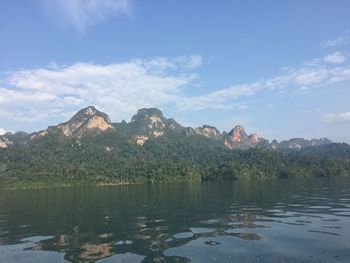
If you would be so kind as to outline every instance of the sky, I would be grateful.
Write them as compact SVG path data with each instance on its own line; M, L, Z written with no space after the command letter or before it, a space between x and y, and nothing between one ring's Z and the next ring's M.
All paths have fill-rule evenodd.
M327 137L336 142L350 142L350 1L346 0L238 1L180 0L173 1L153 0L5 0L0 2L0 133L19 130L33 132L67 120L81 108L91 105L108 114L113 122L128 121L139 108L156 107L162 110L165 116L175 118L181 125L197 127L206 124L214 126L223 131L229 131L236 125L243 125L248 133L256 132L261 137L280 140L296 137L313 138Z

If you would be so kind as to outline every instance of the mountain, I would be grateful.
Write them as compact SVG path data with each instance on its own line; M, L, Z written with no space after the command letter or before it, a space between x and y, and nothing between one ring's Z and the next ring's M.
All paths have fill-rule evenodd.
M350 147L348 144L344 143L332 143L330 144L322 144L312 147L307 147L299 151L301 155L322 157L333 158L342 159L350 161Z
M26 132L20 131L14 133L8 132L1 136L0 137L0 148L6 148L12 145L17 144L23 144L27 142L29 138L29 136Z
M130 123L125 122L119 123L114 124L114 127L128 137L133 141L140 145L142 145L151 138L156 138L164 135L165 132L169 131L173 131L177 133L181 133L184 128L174 120L165 118L160 110L156 108L145 108L138 110L136 114L132 116Z
M221 132L213 126L205 125L195 128L182 126L173 119L166 118L160 110L155 108L139 109L129 122L112 123L108 115L90 106L79 111L69 120L41 131L28 134L23 132L9 133L0 136L0 181L2 185L40 185L95 184L186 181L251 179L268 178L280 178L340 176L350 176L350 146L346 144L335 144L325 138L310 140L299 138L279 142L275 140L271 142L253 133L248 135L243 126L238 125L228 132Z
M259 135L255 134L247 135L243 126L237 125L228 133L224 136L224 144L230 149L245 149L252 148L257 146L261 140L258 136Z
M0 148L6 148L11 145L13 144L13 142L7 138L8 137L4 135L0 137Z
M201 127L194 128L190 127L185 127L187 128L183 129L182 134L186 136L200 135L214 140L218 140L222 138L222 136L218 129L212 126L206 125L204 125Z
M225 133L221 134L218 129L212 126L207 125L203 125L202 127L195 128L188 127L183 130L183 135L188 136L200 135L214 140L218 140L222 141L223 145L230 149L246 149L254 147L258 145L261 140L256 134L247 135L243 127L239 125L235 126L229 133Z
M59 124L56 126L52 126L45 130L41 131L31 134L30 139L33 140L49 134L61 134L67 137L72 136L76 137L80 137L87 133L93 132L98 133L104 132L108 130L115 130L111 123L110 119L107 114L99 111L93 106L88 107L83 109L76 113L69 121Z
M163 113L158 108L144 108L139 110L132 117L130 122L123 121L119 123L112 123L108 115L98 110L94 106L89 106L79 111L68 121L57 125L48 127L47 129L29 134L22 132L10 133L0 136L0 148L6 148L15 145L24 144L32 140L36 140L44 136L53 135L68 137L80 138L86 135L103 134L107 132L115 132L125 137L126 140L130 141L142 146L146 141L160 137L167 133L172 133L190 138L194 136L204 137L221 144L231 150L239 149L244 150L257 147L278 150L300 150L309 147L331 144L333 142L326 138L308 140L301 138L294 138L282 141L279 144L275 139L270 143L265 139L260 137L255 133L248 135L243 126L239 125L235 126L231 131L221 133L217 128L207 125L195 128L182 126L173 119L164 117Z
M292 139L284 141L282 141L277 145L274 144L274 148L277 149L294 149L299 150L303 148L323 145L332 144L332 141L326 138L324 138L308 140L301 138L292 138Z

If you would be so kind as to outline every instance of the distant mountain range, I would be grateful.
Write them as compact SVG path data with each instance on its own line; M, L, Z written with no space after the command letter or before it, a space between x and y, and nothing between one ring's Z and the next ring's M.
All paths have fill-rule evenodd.
M255 133L248 135L243 127L239 125L235 126L231 131L221 133L217 128L207 125L195 128L189 127L184 127L173 119L164 117L162 112L156 108L145 108L138 110L129 122L112 123L108 115L98 110L94 106L90 106L79 111L68 121L55 126L51 126L44 130L28 134L24 132L8 133L0 136L0 148L6 148L15 145L27 144L30 141L34 141L41 137L51 135L61 135L65 137L72 137L78 139L86 135L100 134L113 132L123 134L128 141L134 142L141 146L148 140L154 138L162 137L164 133L170 130L182 136L190 137L197 136L203 136L225 146L229 149L248 149L257 147L261 148L278 149L292 149L299 150L308 147L332 144L332 141L326 138L308 140L301 138L294 138L278 142L274 139L271 143L266 139L260 137Z
M0 186L23 187L34 186L39 187L51 185L140 183L219 180L313 177L350 176L350 146L346 144L334 143L325 138L309 140L297 138L279 142L275 141L270 142L256 134L247 134L242 126L236 126L231 131L222 133L214 127L206 125L196 128L184 127L173 119L164 117L161 111L155 108L141 109L133 116L130 122L112 123L108 115L90 106L79 111L68 121L31 134L23 132L7 133L0 137Z

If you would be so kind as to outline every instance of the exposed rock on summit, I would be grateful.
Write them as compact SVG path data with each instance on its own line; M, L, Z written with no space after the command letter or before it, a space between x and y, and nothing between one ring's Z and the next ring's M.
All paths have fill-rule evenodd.
M79 111L68 121L55 126L51 126L44 130L30 134L24 132L8 133L0 136L0 148L7 148L13 145L24 144L31 140L35 140L43 136L56 135L60 135L64 137L71 137L80 138L86 135L92 135L101 134L110 131L118 133L118 136L142 146L150 139L169 135L174 136L197 136L211 140L218 146L225 146L230 149L247 149L256 147L269 149L282 150L299 150L308 147L330 144L333 142L325 138L308 140L301 138L294 138L278 142L274 140L270 143L265 139L260 137L255 133L248 135L243 126L239 125L235 126L229 133L223 132L222 134L217 128L207 125L195 128L182 126L173 119L164 117L162 112L156 108L142 108L133 116L130 122L123 121L119 123L111 123L110 119L107 114L99 111L94 106L89 106Z
M95 107L90 106L83 109L78 112L68 121L60 124L56 126L51 126L46 130L35 133L31 136L31 139L36 139L40 137L45 136L49 134L62 134L65 136L70 137L68 136L80 137L87 133L94 132L100 133L106 131L110 129L112 130L116 129L112 125L110 119L107 114L104 113L97 110Z
M175 132L181 132L184 128L174 120L165 118L160 110L156 108L144 108L137 111L137 113L132 118L130 123L124 123L121 127L129 132L135 135L132 139L134 141L138 144L141 145L150 138L156 138L164 135L165 131L171 130Z
M203 125L202 127L195 128L195 133L199 135L201 135L209 138L216 139L220 139L221 135L221 133L215 127L207 125Z
M228 133L224 135L224 143L228 148L233 149L237 148L238 149L245 149L255 147L260 141L260 139L257 134L252 134L248 136L245 131L244 127L240 125L237 125Z
M238 125L227 134L232 137L232 141L237 143L240 142L242 141L240 140L246 140L248 137L243 127L243 126Z
M7 148L8 146L13 144L13 142L8 139L9 138L3 137L1 138L0 139L0 148Z
M259 138L257 134L255 133L253 134L252 134L248 136L250 141L257 143L259 142Z
M18 144L25 144L28 139L28 135L26 132L20 131L18 131L14 133L8 132L1 136L0 137L0 148L6 148L11 145Z
M317 146L329 144L333 143L332 142L332 141L326 138L317 139L307 140L303 138L291 138L293 139L285 140L281 141L280 143L276 143L274 140L272 143L272 148L277 149L288 149L299 150L306 147Z
M202 127L193 128L191 127L187 127L183 129L182 134L186 136L191 136L198 135L203 136L208 138L217 140L221 139L221 134L218 130L218 129L212 126L207 125L203 125Z

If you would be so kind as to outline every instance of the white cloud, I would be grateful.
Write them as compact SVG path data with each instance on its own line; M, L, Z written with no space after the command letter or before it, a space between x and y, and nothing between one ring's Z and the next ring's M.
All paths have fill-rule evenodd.
M1 128L0 129L0 135L2 135L6 133L6 130L5 130Z
M301 70L297 73L295 78L296 84L303 86L302 88L307 88L306 86L317 84L323 81L327 78L328 72L326 69L315 69L309 70L311 69L304 69L306 70Z
M203 62L203 58L201 56L197 55L195 55L188 57L189 56L184 56L180 57L180 60L182 60L185 66L189 69L194 69L199 67L202 66Z
M78 63L66 66L62 66L51 63L48 67L15 71L8 73L7 78L1 81L0 92L0 118L23 121L51 120L52 118L67 119L76 111L85 106L93 105L111 115L112 120L117 121L127 119L141 107L161 107L172 106L179 111L192 111L210 109L246 109L250 106L246 99L259 93L270 92L287 95L292 92L305 91L311 92L314 88L350 79L350 65L341 66L332 64L324 63L322 59L315 60L311 63L304 64L299 68L290 68L283 70L281 75L249 83L238 84L208 92L190 91L198 77L194 70L203 63L201 56L183 56L174 58L166 58L160 57L148 60L136 59L121 63L102 65L87 63Z
M336 52L331 54L330 54L325 57L324 60L326 62L335 64L342 63L346 60L345 54L344 56L341 52Z
M233 108L244 109L248 108L247 104L238 101L245 97L252 96L260 92L266 92L268 91L277 92L281 94L293 89L300 90L305 93L305 91L309 91L314 88L350 79L350 66L335 67L323 64L321 59L315 59L310 63L306 62L301 68L293 68L289 67L283 70L285 73L278 76L249 83L237 85L233 85L229 87L215 91L202 95L190 97L183 97L178 102L182 110L224 109L229 109Z
M334 47L344 45L348 43L349 42L349 38L346 36L342 37L340 37L335 39L326 41L324 44L324 46L329 47Z
M335 113L327 114L325 120L329 123L350 123L350 112L344 112L342 113Z
M215 109L229 109L234 108L247 109L247 105L236 103L233 101L241 97L253 95L255 94L256 90L252 85L236 85L228 88L223 89L209 93L204 95L189 97L183 97L177 102L179 105L181 110L192 110Z
M120 15L129 15L131 12L131 7L130 0L43 0L50 19L55 19L55 23L56 22L60 24L64 23L77 29L78 31L83 32L90 26L103 22L112 17Z
M100 65L88 63L79 63L69 66L58 66L45 68L22 70L9 73L8 78L4 81L7 87L0 87L0 115L9 116L16 119L27 120L36 120L62 116L88 105L94 105L110 114L115 119L125 118L141 107L161 106L167 104L175 103L181 99L181 93L182 89L196 79L196 75L188 70L186 65L192 62L193 58L189 56L174 59L158 58L151 60L136 59L123 63L118 63L106 65ZM48 113L45 109L51 109Z

